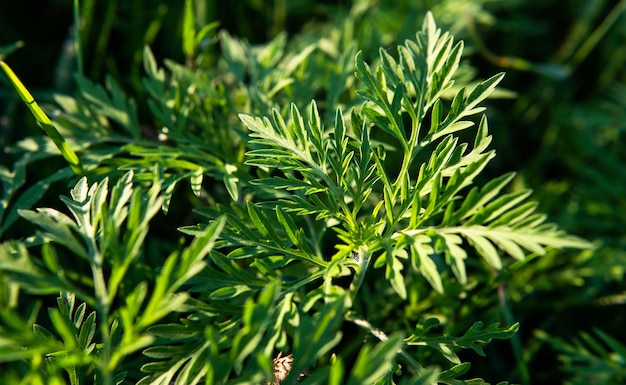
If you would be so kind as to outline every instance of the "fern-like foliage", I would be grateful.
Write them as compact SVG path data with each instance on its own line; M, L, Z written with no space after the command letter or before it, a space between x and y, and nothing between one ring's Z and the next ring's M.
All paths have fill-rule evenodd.
M39 227L40 232L26 241L8 241L0 244L0 273L8 277L8 281L30 294L61 294L57 300L58 307L49 309L50 329L35 323L32 330L25 330L37 317L38 307L34 308L29 322L20 323L20 317L9 308L2 310L0 316L6 323L0 329L0 360L4 362L28 359L53 361L55 367L64 369L72 384L81 384L89 372L98 384L120 384L127 374L119 368L127 356L153 343L155 336L145 331L171 313L180 309L188 299L187 295L179 292L179 288L205 267L204 258L212 247L224 220L218 220L182 252L175 252L165 259L154 277L154 287L148 287L147 281L137 281L137 266L145 265L144 244L151 219L160 211L163 198L160 194L161 185L155 181L149 189L133 185L133 172L128 172L109 189L108 178L89 185L86 178L81 178L67 196L60 196L72 216L51 208L19 211L21 216ZM20 346L25 346L22 352L15 349ZM33 377L32 383L42 383ZM36 246L41 246L39 256Z
M356 75L363 85L360 94L368 101L359 109L353 109L348 123L342 111L337 110L334 128L323 128L315 102L311 103L306 119L293 105L286 120L276 110L270 119L242 115L241 119L250 130L254 149L248 152L249 160L245 163L270 171L271 176L254 180L253 184L286 192L274 203L262 202L261 207L275 207L276 216L283 216L283 212L315 216L316 220L332 218L338 224L334 229L342 243L330 261L350 264L349 253L359 251L366 267L373 255L375 267L386 267L386 276L401 297L406 297L404 278L407 261L411 270L418 272L439 292L443 291L440 269L434 261L441 255L461 284L467 281L466 263L469 245L495 269L501 269L503 253L522 260L528 252L543 254L545 247L587 247L586 242L559 232L554 226L545 223L545 217L535 211L536 203L526 201L531 191L503 192L514 174L507 174L488 183L481 188L474 186L474 180L496 154L487 148L491 141L485 116L480 117L473 144L463 143L457 133L475 126L471 118L485 110L480 106L504 75L499 74L467 90L461 87L448 106L440 96L454 85L454 72L458 67L463 45L436 28L432 16L428 16L415 42L409 41L398 48L397 59L381 48L379 65L372 69L359 54L356 58ZM294 246L303 251L302 244L294 237ZM396 148L399 154L390 154L388 148ZM399 170L393 172L395 163L399 159Z
M506 255L520 261L530 254L542 255L548 247L588 247L588 242L565 234L547 222L529 199L530 191L506 190L514 175L509 173L478 186L476 180L494 156L483 104L503 77L502 73L471 87L456 83L463 45L438 29L429 13L419 33L392 53L381 48L376 64L368 64L361 53L355 54L354 67L345 63L356 44L348 43L335 77L341 84L328 87L325 103L312 100L296 82L316 83L302 66L317 47L310 45L297 54L287 53L285 35L255 49L223 32L220 36L227 74L215 81L188 67L168 62L168 76L146 48L144 85L153 122L141 126L136 106L111 79L105 89L78 77L82 97L56 99L65 112L57 121L60 130L77 149L93 183L82 177L66 197L61 198L70 214L49 208L25 211L40 197L46 184L69 177L66 169L31 187L32 197L13 198L25 181L25 166L31 159L26 155L10 170L0 168L5 194L0 203L0 234L20 216L41 229L34 237L0 243L0 273L25 292L36 295L61 294L46 326L39 322L33 331L24 328L38 318L36 305L26 322L10 309L0 311L0 361L32 360L34 369L44 357L67 373L50 372L54 382L65 376L75 385L89 378L106 385L121 383L125 378L122 362L141 363L142 373L129 380L143 384L182 384L277 383L272 357L293 354L293 362L282 383L377 384L484 384L483 379L461 379L470 369L455 352L467 348L484 355L483 346L494 339L510 338L518 326L475 323L462 334L441 331L431 317L406 330L381 330L390 325L374 325L385 315L369 314L368 293L376 292L376 299L405 303L421 281L432 295L443 295L451 280L459 288L469 282L468 260L498 270L507 264ZM180 231L198 237L188 246L155 264L147 262L145 245L151 220L167 207L179 181L190 180L193 194L201 197L206 176L225 185L225 192L211 186L209 202L225 202L197 210L210 223L183 227ZM185 21L185 53L192 62L195 40L213 28L194 36L193 22ZM346 322L377 342L355 345L343 334ZM359 97L341 105L344 87L360 81ZM439 352L443 360L423 360L423 347ZM39 370L29 372L41 382ZM350 80L347 69L356 69Z
M619 384L626 381L626 345L600 329L594 329L592 334L584 331L570 341L552 337L542 331L535 332L541 340L548 341L558 353L562 366L562 371L566 374L566 378L562 383L570 385L577 385L598 383L607 384Z
M483 380L459 380L470 369L454 354L457 349L472 349L482 355L482 345L495 338L509 338L517 329L517 325L503 327L493 324L484 329L479 321L461 336L431 336L432 320L418 326L410 337L399 341L397 336L377 329L353 308L372 269L384 268L384 278L401 300L407 297L407 280L424 279L440 294L444 291L445 262L461 284L467 283L466 259L481 255L491 268L501 269L504 255L523 260L528 253L543 254L546 247L588 247L587 242L560 232L535 211L537 204L527 201L530 191L504 191L514 174L504 175L478 187L474 180L496 154L488 149L491 139L481 104L490 94L504 75L497 75L470 88L461 87L449 104L442 96L453 88L463 46L437 28L430 13L416 39L398 48L397 56L380 49L380 63L373 68L356 54L356 78L361 81L361 105L347 113L338 107L329 128L315 100L305 110L292 103L285 114L276 108L269 117L239 115L250 133L246 163L259 177L250 180L250 196L245 205L235 203L198 210L209 218L225 214L229 225L224 228L219 246L228 253L211 252L215 267L198 275L196 289L211 304L251 303L267 281L277 286L278 308L290 309L284 318L270 311L266 312L276 328L261 338L262 346L292 351L295 358L287 383L339 344L341 319L355 324L381 341L377 348L388 353L388 359L401 361L411 376L408 383L483 384ZM340 368L331 365L327 377L322 370L311 373L310 383L319 378L346 378L353 383L394 384L393 368L382 354L367 366L359 359L346 377L332 374ZM445 371L417 363L402 347L430 346L443 354L454 366ZM232 308L232 316L219 333L249 333L251 328L229 325L242 317ZM224 360L224 368L241 377L247 371L232 357ZM305 330L319 330L308 345L302 345ZM184 233L198 234L205 225L182 227ZM349 289L336 284L337 279L351 276ZM474 141L464 144L461 133L466 137L475 125ZM360 354L373 357L367 345ZM330 239L336 250L323 244ZM321 330L310 318L325 325Z

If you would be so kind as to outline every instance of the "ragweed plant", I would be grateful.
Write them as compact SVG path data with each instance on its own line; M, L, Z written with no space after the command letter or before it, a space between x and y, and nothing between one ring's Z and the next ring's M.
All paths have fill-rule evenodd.
M495 338L509 338L517 328L516 324L501 328L496 323L484 329L478 321L461 337L427 337L428 332L439 323L432 320L418 323L414 333L404 340L391 338L368 321L373 315L359 313L355 304L363 301L361 287L368 285L372 269L384 269L384 276L373 276L387 281L399 299L407 299L408 283L421 277L437 292L445 296L446 265L461 286L468 283L467 260L482 257L489 269L501 270L505 256L521 261L528 253L543 254L546 247L588 247L585 241L562 233L535 210L537 204L527 200L531 191L504 191L514 174L507 174L478 187L474 180L496 154L488 148L491 139L481 105L503 77L501 73L468 89L458 88L449 105L442 96L453 89L455 71L459 66L463 45L438 29L429 14L415 41L407 41L394 55L381 48L379 64L372 68L359 53L356 57L356 76L361 83L362 104L346 114L338 107L332 127L324 127L316 102L312 100L303 117L299 107L292 104L286 117L275 109L270 117L239 116L251 133L246 163L259 175L250 181L254 194L244 207L236 204L199 210L206 215L227 214L229 225L222 234L225 260L238 261L239 278L221 284L208 278L206 285L228 298L243 300L261 289L246 283L243 273L281 283L277 301L293 310L291 319L283 319L285 337L264 337L282 350L293 351L293 373L301 373L341 341L329 340L323 350L319 338L304 343L297 332L302 325L297 315L315 313L341 302L332 325L341 326L337 318L354 323L383 341L383 347L395 344L388 358L399 361L423 381L452 383L452 378L468 371L453 351L458 348L471 348L482 355L481 345ZM422 345L434 347L457 366L444 373L426 371L403 349ZM392 365L358 377L356 365L350 375L366 382L392 383ZM477 125L472 143L463 143L461 136ZM338 285L339 277L351 277L349 287ZM199 227L185 227L182 231L193 234ZM375 296L393 295L381 289ZM325 246L329 239L334 248Z
M93 382L100 384L120 384L127 376L121 368L126 357L152 344L156 337L145 330L184 305L189 296L178 289L205 266L204 258L211 249L224 220L218 220L182 252L175 252L165 258L158 272L147 275L152 279L150 285L141 270L147 268L143 245L149 230L149 221L160 211L163 198L160 193L161 186L157 179L150 189L133 186L133 172L126 174L109 189L108 179L88 185L86 178L81 178L67 196L60 196L72 216L51 208L20 211L20 215L41 229L25 242L9 241L0 244L0 271L13 284L7 288L13 292L12 301L17 301L17 288L32 294L45 295L58 294L57 307L47 310L52 330L34 322L42 302L35 302L28 320L22 320L9 303L0 313L1 321L0 361L30 360L31 370L21 378L10 377L16 372L7 370L6 382L28 384L63 383L60 372L64 370L71 385Z
M78 153L90 177L102 179L102 173L117 181L109 192L107 178L91 184L83 177L63 200L73 217L52 209L26 210L10 209L11 224L18 214L42 229L33 239L5 242L0 249L0 271L11 283L2 287L8 305L0 329L0 360L13 363L9 374L42 382L45 375L61 384L66 377L73 384L95 383L184 384L290 383L317 384L482 384L482 379L463 380L470 367L457 353L465 349L484 355L483 346L492 340L511 338L519 325L471 319L469 328L452 328L446 315L455 311L456 302L481 282L487 291L499 283L497 273L513 261L542 255L547 248L587 248L589 243L560 231L538 212L528 190L506 190L514 174L507 174L478 186L477 179L494 155L483 105L504 75L500 74L471 86L455 84L464 44L438 29L429 13L419 33L394 52L381 49L376 64L368 64L359 52L354 59L355 79L340 82L348 88L358 80L358 95L344 105L338 102L353 94L336 88L320 108L315 100L300 103L304 90L297 80L313 81L305 69L314 46L297 54L284 54L284 36L256 51L222 33L225 62L231 71L214 82L188 68L168 62L171 75L158 68L149 50L145 50L145 88L151 99L149 106L158 129L140 126L136 107L113 81L107 91L78 77L82 99L57 98L66 113L58 118L64 134L74 131L73 139L92 137ZM201 197L210 178L212 194L226 185L224 193L196 211L209 222L179 228L196 239L162 261L148 256L148 225L160 210L167 212L177 182L189 178L194 194ZM15 311L15 299L20 290L35 296L61 292L56 306L49 311L49 327L39 326L36 307L24 321ZM186 46L187 61L192 63L194 50L190 42ZM294 103L281 103L291 95Z

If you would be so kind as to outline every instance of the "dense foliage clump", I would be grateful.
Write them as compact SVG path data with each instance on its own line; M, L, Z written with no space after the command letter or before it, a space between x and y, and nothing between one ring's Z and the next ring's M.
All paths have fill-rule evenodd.
M610 119L620 107L619 90L596 107L581 104L580 110L592 109L598 118L562 141L553 127L523 173L502 172L494 146L516 136L503 130L511 123L486 100L511 93L498 88L503 72L479 81L463 58L465 44L437 26L432 13L412 9L424 23L387 25L385 20L409 5L377 10L360 1L324 29L305 28L292 38L278 32L268 43L252 44L203 19L200 5L188 0L182 10L181 60L165 60L163 66L148 45L136 52L145 70L124 80L109 75L102 86L85 75L81 45L66 58L75 60L73 93L55 93L51 104L37 102L8 64L1 62L7 81L44 131L6 144L7 161L0 166L3 191L0 215L0 380L10 383L83 384L307 383L354 384L472 384L508 380L525 383L539 380L529 369L550 345L564 364L563 376L571 383L618 382L625 377L621 364L626 348L605 330L571 329L568 336L551 333L560 311L569 311L574 304L620 304L620 296L605 290L622 276L611 264L623 256L623 236L607 236L596 246L560 228L594 238L593 216L606 202L576 203L573 199L602 189L603 169L614 170L620 156ZM574 182L549 181L536 194L524 186L533 182L541 161L560 164L574 177L596 182L577 186L566 199L556 198ZM567 65L541 66L486 54L492 61L561 77L581 62L579 51ZM434 7L446 26L484 50L472 20L452 22ZM580 165L603 147L614 148L608 160L589 173ZM604 196L618 208L623 202L616 185ZM88 8L74 8L77 31ZM539 198L557 224L541 213L534 198ZM561 125L575 124L574 115L558 118ZM489 14L483 8L474 18L487 21ZM588 131L594 128L606 134L597 140ZM578 159L567 150L585 146ZM516 158L514 153L504 153L503 162ZM528 121L532 110L518 112ZM556 294L576 288L563 299Z

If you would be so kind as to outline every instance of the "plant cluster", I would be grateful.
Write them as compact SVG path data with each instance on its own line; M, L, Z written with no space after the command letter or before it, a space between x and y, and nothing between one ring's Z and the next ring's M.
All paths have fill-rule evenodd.
M55 95L56 108L40 108L6 64L2 67L48 136L27 138L13 147L16 162L0 169L3 191L0 213L0 301L0 358L3 380L16 383L77 384L315 383L344 384L483 384L485 379L469 378L471 352L484 357L484 346L495 339L513 339L512 350L520 357L515 322L478 318L476 308L490 305L516 271L557 248L588 248L590 243L559 230L538 211L530 190L512 188L513 172L485 181L479 177L494 157L484 104L504 75L472 83L461 63L464 45L437 27L430 12L416 36L394 49L379 48L378 57L367 61L346 24L339 36L317 41L302 39L289 42L283 33L265 45L252 46L209 24L197 30L192 2L187 0L183 25L184 65L168 60L162 69L149 48L143 51L145 104L137 105L111 76L103 87L76 73L77 96ZM54 185L65 182L74 187L60 198L63 208L34 207ZM59 150L66 163L40 180L30 184L26 171L42 162L59 162ZM219 41L221 56L213 66L205 47ZM624 349L608 335L597 333L610 348ZM567 353L572 347L561 341L555 344ZM501 297L500 308L510 310Z

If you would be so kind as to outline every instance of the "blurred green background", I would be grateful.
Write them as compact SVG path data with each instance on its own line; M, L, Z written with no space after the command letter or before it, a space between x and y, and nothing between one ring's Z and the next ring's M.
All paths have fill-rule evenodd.
M584 334L598 328L626 345L626 285L624 281L626 251L626 1L592 0L460 0L384 1L239 0L234 2L194 1L200 25L218 21L221 28L252 43L263 43L285 30L290 38L323 36L346 19L360 14L352 35L367 57L374 58L379 47L392 47L415 35L427 10L432 10L438 25L466 42L466 63L477 78L485 78L504 70L507 74L503 83L507 96L490 102L487 110L497 155L484 180L514 170L519 172L514 185L533 188L541 209L563 229L597 243L594 251L551 254L519 267L505 287L513 319L521 321L520 339L527 369L516 368L508 341L493 343L484 359L472 356L472 374L489 378L504 378L537 384L567 383L625 383L626 363L612 362L610 354L615 347L594 348ZM160 63L165 57L182 63L186 59L180 46L184 1L102 0L80 2L82 23L80 29L84 75L99 84L110 73L139 104L140 111L146 111L141 84L143 46L150 45ZM45 2L0 1L0 52L40 103L51 103L53 93L72 93L75 88L72 76L78 66L71 43L74 32L73 5L70 1L52 0ZM9 148L21 139L41 132L4 77L0 77L0 128L1 164L10 168L12 160ZM474 319L490 319L507 316L476 307ZM599 360L586 362L586 375L570 349ZM616 370L609 382L592 373L603 370ZM214 44L206 47L217 58L220 45ZM29 175L34 181L47 175L44 167L38 175ZM13 49L17 42L24 42L20 48ZM579 339L581 348L573 347Z

